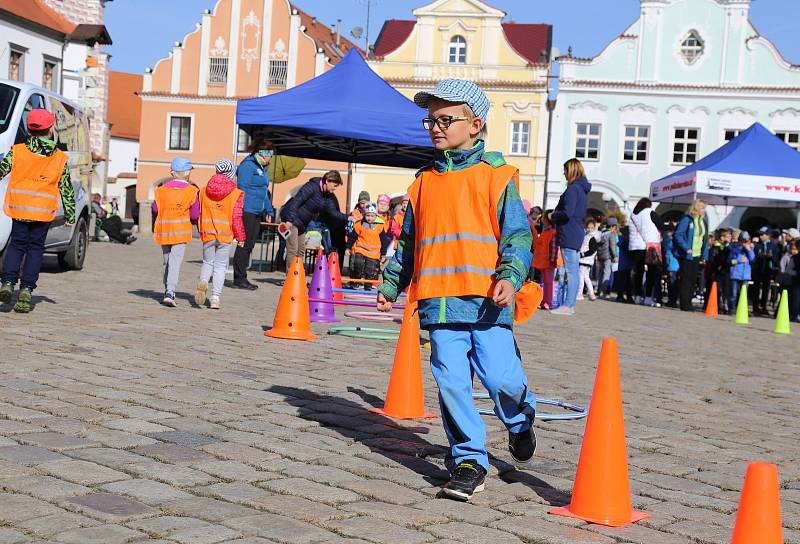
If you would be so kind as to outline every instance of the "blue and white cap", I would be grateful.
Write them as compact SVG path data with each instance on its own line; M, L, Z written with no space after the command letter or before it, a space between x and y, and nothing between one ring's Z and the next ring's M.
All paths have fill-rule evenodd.
M477 117L481 118L484 124L490 107L490 103L483 90L473 82L468 80L454 79L445 79L440 82L432 92L418 92L414 97L415 104L421 108L427 108L430 101L434 98L438 98L449 102L466 103Z
M192 170L193 166L191 162L188 158L182 157L177 157L171 161L171 172L186 172Z
M221 159L215 162L215 169L217 174L222 174L226 176L232 180L234 176L235 167L234 163L228 159Z

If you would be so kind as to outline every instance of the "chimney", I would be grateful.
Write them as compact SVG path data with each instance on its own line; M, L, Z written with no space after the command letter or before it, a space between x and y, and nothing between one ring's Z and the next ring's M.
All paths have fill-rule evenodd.
M337 19L336 30L336 44L338 48L341 44L341 35L340 31L341 19Z

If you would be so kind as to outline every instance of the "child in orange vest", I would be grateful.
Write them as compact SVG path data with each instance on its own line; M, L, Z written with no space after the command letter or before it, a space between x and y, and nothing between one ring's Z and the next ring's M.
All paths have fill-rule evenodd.
M236 168L231 160L221 159L215 163L216 174L210 178L206 186L200 193L200 218L198 227L203 245L203 262L195 294L195 301L199 306L205 303L210 280L212 280L212 292L209 302L210 309L219 309L221 292L223 287L233 240L236 239L239 247L243 247L246 237L242 216L244 193L236 188L233 178Z
M32 292L36 287L39 275L47 236L51 223L55 218L60 199L64 212L65 226L69 228L75 223L75 201L67 155L56 147L56 143L52 138L52 127L55 123L55 116L45 109L33 109L28 114L27 127L31 135L27 142L14 145L0 162L0 180L10 173L3 209L5 213L12 221L11 231L4 260L0 290L0 304L11 304L14 289L22 271L21 283L17 301L13 308L16 313L28 313L31 309Z
M532 267L541 271L543 287L543 297L542 308L546 309L550 309L553 298L554 281L555 271L558 265L558 247L556 237L556 230L551 217L552 210L548 210L541 216L542 224L542 231L537 238L533 246L533 254Z
M483 91L471 81L449 79L440 82L434 91L416 93L415 103L429 112L422 122L435 148L434 160L419 171L408 192L410 198L396 253L384 272L377 300L378 311L389 311L398 294L409 286L409 303L417 302L421 328L429 330L432 345L431 368L438 385L442 420L451 447L444 461L452 476L441 492L455 500L467 500L483 488L488 466L485 426L472 400L473 374L483 383L495 405L495 412L509 432L509 450L516 465L525 465L535 453L535 436L532 429L537 398L529 389L513 334L514 298L528 276L531 260L532 235L519 193L518 169L506 163L501 153L485 152L482 137L490 104Z
M352 279L363 279L377 280L380 272L381 249L382 245L381 235L387 231L389 225L377 217L377 205L369 202L365 207L364 218L353 223L353 229L357 237L352 249L353 253L353 267L350 274ZM372 285L364 282L363 286L364 290L372 290ZM350 287L356 288L360 285L355 281Z
M175 292L187 243L192 239L192 223L199 218L200 210L198 194L200 190L188 181L193 168L191 160L178 156L171 162L171 179L155 189L155 199L152 208L156 218L154 226L154 241L162 247L163 258L165 295L162 302L165 306L176 307Z

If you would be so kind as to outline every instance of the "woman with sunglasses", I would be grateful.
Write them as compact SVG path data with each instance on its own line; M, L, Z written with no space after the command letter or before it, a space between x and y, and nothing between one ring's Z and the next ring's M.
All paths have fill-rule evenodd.
M259 287L247 280L247 271L250 265L250 257L256 241L259 235L261 218L266 214L266 220L270 222L274 215L274 211L268 190L269 183L268 166L274 153L273 146L269 140L256 137L247 148L248 155L239 165L237 169L237 186L244 194L244 200L242 217L246 238L245 244L236 248L233 260L234 278L232 287L250 290L254 290Z

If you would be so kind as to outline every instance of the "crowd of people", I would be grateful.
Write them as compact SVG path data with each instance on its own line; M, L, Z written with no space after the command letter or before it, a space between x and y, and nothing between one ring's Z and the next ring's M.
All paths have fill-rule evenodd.
M734 315L742 289L746 289L755 316L774 316L781 292L787 291L790 319L797 322L800 316L800 231L794 228L778 231L764 225L753 235L745 230L722 227L711 233L705 216L706 203L700 199L693 201L680 221L663 221L648 198L641 198L627 218L623 213L597 218L587 216L586 199L591 187L578 160L573 158L564 165L568 186L555 209L543 211L538 207L529 207L529 218L534 236L532 278L543 283L544 293L542 307L558 315L573 315L575 300L605 298L627 303L695 311L694 301L698 299L706 306L715 283L719 312Z

